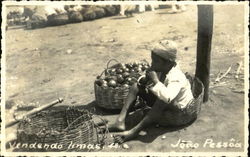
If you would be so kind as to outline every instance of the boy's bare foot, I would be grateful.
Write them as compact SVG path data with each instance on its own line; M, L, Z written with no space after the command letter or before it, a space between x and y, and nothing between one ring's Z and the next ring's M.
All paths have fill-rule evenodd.
M122 132L114 133L112 134L115 140L115 142L121 143L120 144L130 140L134 138L136 135L137 134L131 131L124 131Z
M108 124L108 127L109 131L112 131L110 132L115 131L124 131L126 129L125 126L125 122L121 121L119 121L117 120L116 122L112 124Z

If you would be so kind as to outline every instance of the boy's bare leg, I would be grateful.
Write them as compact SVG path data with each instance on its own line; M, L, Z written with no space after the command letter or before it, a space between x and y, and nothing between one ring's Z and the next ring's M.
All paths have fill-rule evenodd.
M129 94L127 99L117 119L114 124L108 124L109 131L113 131L117 130L120 131L124 131L125 129L125 120L129 110L134 103L137 97L137 95L139 91L137 85L138 84L133 84L135 85L132 85L129 91Z
M166 104L160 102L162 101L158 100L157 100L150 111L148 113L143 119L140 123L138 123L135 127L130 130L117 133L115 133L112 135L119 136L123 139L123 142L130 140L136 136L142 129L151 124L155 123L163 117L163 114L166 107Z

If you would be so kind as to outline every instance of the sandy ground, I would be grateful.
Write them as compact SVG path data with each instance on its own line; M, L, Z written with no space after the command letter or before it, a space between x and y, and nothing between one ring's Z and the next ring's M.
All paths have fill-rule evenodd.
M73 106L86 107L90 108L95 106L95 100L93 84L96 76L100 74L105 67L108 60L114 58L125 63L146 59L150 62L150 44L161 39L170 39L175 41L179 44L178 59L180 66L184 72L194 73L196 61L197 23L197 8L194 6L189 6L186 12L175 14L169 14L167 9L157 10L154 12L146 12L130 18L126 18L115 16L92 21L33 30L15 29L9 29L6 34L6 121L11 120L12 116L9 111L10 107L16 104L33 105L41 105L52 101L62 96L65 101L60 105L65 106ZM244 11L242 6L214 6L214 30L212 48L211 75L211 85L214 80L218 72L225 72L231 64L232 69L225 79L221 81L226 83L223 86L211 88L209 101L202 106L202 110L197 120L190 126L183 128L157 128L153 126L145 130L147 134L141 135L132 141L126 143L131 147L127 149L118 148L116 149L104 149L103 151L163 152L178 151L190 152L191 151L213 152L230 151L243 151L244 145L244 93L233 93L231 88L243 89L244 81L241 79L236 80L234 77L237 67L236 63L244 60ZM232 140L241 144L241 148L212 148L207 145L202 147L206 139L211 139L215 142L229 142ZM179 139L199 144L198 148L175 148L170 144L176 144ZM15 127L7 129L7 133L14 131ZM240 74L240 78L243 78L244 66Z

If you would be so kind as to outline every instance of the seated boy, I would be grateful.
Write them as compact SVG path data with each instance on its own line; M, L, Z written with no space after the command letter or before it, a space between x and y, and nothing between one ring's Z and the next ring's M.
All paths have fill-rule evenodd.
M123 142L131 139L135 137L143 128L155 123L164 126L176 126L183 125L189 123L195 119L195 117L188 113L187 107L193 104L192 103L193 97L190 84L184 73L181 71L176 63L176 57L177 49L176 45L173 41L165 40L156 44L151 53L152 62L151 65L151 70L147 72L146 76L150 79L152 83L151 86L147 86L148 90L137 84L132 85L130 89L128 97L123 107L119 116L114 124L108 124L109 130L112 131L122 131L120 132L114 133L114 135L122 138ZM151 108L142 120L133 128L129 130L125 131L125 119L131 106L135 104L137 96L141 97Z

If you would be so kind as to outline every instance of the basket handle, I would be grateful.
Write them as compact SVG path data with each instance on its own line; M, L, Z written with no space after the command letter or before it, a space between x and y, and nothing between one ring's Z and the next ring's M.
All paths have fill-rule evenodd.
M113 61L117 61L115 62L120 63L118 60L114 59L110 59L107 63L107 68L103 71L102 71L100 75L97 76L101 78L103 74L104 72L105 74L105 70L108 69L109 69L110 65L110 63Z
M114 59L110 59L107 63L107 69L109 69L109 66L110 62L115 61L118 63L120 63L118 60Z

